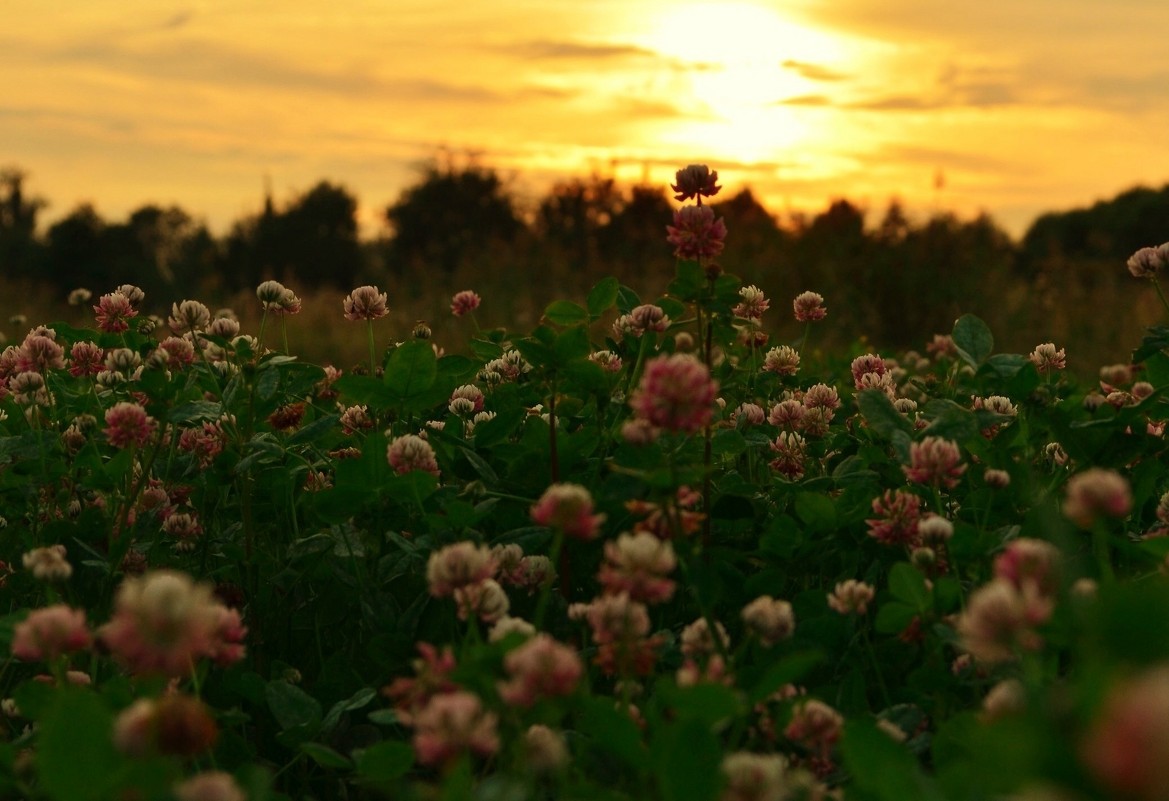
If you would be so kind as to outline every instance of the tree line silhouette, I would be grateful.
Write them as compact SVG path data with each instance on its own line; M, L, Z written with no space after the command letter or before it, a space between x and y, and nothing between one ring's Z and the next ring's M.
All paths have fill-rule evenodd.
M439 275L498 281L534 278L555 283L562 296L582 291L604 275L616 275L628 284L664 287L675 264L663 234L674 209L663 187L625 186L602 176L564 180L532 203L524 204L496 170L475 163L431 165L382 214L386 232L372 241L359 238L358 198L342 185L324 180L279 206L268 196L260 212L236 221L224 237L212 236L205 224L178 206L143 205L122 221L106 220L91 204L82 204L44 230L38 224L46 202L25 192L26 173L16 167L0 171L0 276L10 279L49 284L62 293L81 286L100 292L120 283L134 283L161 299L235 294L272 278L303 289L330 288L346 291L359 284L415 276L418 294ZM900 347L916 346L932 332L947 330L957 315L984 306L992 318L1008 296L1018 298L1016 312L1040 314L1069 301L1065 284L1071 281L1086 291L1086 303L1100 288L1115 288L1125 260L1135 249L1169 240L1169 187L1135 188L1087 208L1043 214L1017 243L986 213L965 221L947 212L914 222L895 200L871 226L863 208L845 199L834 200L823 212L776 218L747 188L713 205L730 230L722 263L775 298L784 300L806 289L829 290L837 310L874 341Z

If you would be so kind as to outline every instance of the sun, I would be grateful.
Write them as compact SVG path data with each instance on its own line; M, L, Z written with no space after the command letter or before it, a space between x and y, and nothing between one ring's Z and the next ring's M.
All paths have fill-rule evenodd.
M766 5L742 2L692 2L671 5L657 13L637 43L671 60L688 93L693 119L672 125L664 138L720 150L723 154L745 161L767 160L815 135L810 115L781 104L783 99L817 90L807 75L811 69L827 75L848 58L843 39L790 20ZM675 101L685 107L686 98Z

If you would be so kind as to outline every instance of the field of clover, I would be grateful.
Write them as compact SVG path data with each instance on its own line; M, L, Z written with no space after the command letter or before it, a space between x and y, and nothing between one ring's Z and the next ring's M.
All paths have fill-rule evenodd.
M1169 328L1151 328L1128 363L1101 367L1099 385L1080 387L1067 375L1065 350L1042 342L1029 354L995 353L992 331L969 315L914 354L816 353L817 331L833 321L830 286L776 304L717 264L728 230L703 201L718 192L717 173L697 164L677 172L678 209L663 243L679 257L667 295L648 300L608 277L583 299L552 302L534 331L478 330L473 290L451 298L468 340L440 348L424 323L409 331L381 330L388 298L372 285L352 290L336 317L370 345L366 365L309 365L286 351L301 300L275 280L256 288L264 319L256 332L192 299L173 303L167 320L149 316L143 292L127 284L91 299L93 328L45 323L0 354L0 587L4 596L0 797L65 801L108 799L650 799L702 801L1169 798L1169 490L1165 436ZM1169 244L1135 253L1127 268L1159 292Z

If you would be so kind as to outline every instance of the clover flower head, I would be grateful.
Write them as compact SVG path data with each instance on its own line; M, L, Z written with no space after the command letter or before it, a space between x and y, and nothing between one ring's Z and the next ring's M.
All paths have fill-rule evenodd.
M711 259L719 255L724 248L727 231L723 218L716 219L713 210L708 206L683 206L674 213L673 225L667 226L667 241L675 247L675 255L681 259L690 260Z
M59 656L86 649L92 644L92 636L86 623L85 610L72 608L62 603L34 610L22 621L14 627L11 647L13 656L26 661L55 661Z
M196 300L183 300L182 302L172 304L172 311L167 323L175 334L191 333L204 331L211 321L211 313L207 306Z
M1157 275L1169 264L1169 242L1156 247L1145 247L1138 250L1127 260L1127 266L1130 273L1137 278L1143 278L1156 279Z
M748 603L741 611L741 617L748 631L757 638L765 646L770 647L790 637L795 629L795 618L790 602L763 595Z
M573 692L584 672L584 667L579 656L573 648L557 641L547 634L538 633L516 648L508 652L504 659L504 667L510 678L499 684L500 697L506 704L529 708L541 699L566 696Z
M1127 480L1114 470L1102 468L1090 468L1072 476L1067 482L1063 513L1071 521L1082 528L1091 528L1096 521L1105 517L1120 518L1126 517L1131 510L1133 503L1131 489Z
M832 593L827 596L830 608L842 615L856 614L863 615L867 613L867 606L875 596L875 590L872 586L854 579L849 579L843 582L837 583Z
M733 314L741 318L758 320L769 307L769 302L763 291L753 284L739 289L739 295L741 300L732 310Z
M675 193L675 200L684 201L695 197L700 203L702 196L710 197L718 193L721 188L717 183L718 179L718 173L709 169L708 165L692 164L676 172L675 183L670 186Z
M718 390L718 382L713 379L705 365L692 355L686 354L661 355L647 363L640 383L629 402L637 417L658 428L680 432L697 432L709 423L713 415L713 406Z
M129 329L128 320L137 316L138 312L132 304L130 299L120 292L114 292L101 296L97 305L93 306L98 327L101 331L109 333L121 333Z
M827 314L823 296L818 293L810 291L806 291L794 297L793 308L795 319L799 322L811 322L820 320L825 318Z
M480 296L472 290L463 290L456 293L452 298L450 307L452 315L460 317L472 312L478 308L481 302Z
M577 539L590 540L598 536L606 515L594 513L594 502L588 489L582 485L566 482L550 485L531 509L530 513L533 521L538 524L562 530L567 535Z
M157 422L147 414L144 408L137 403L125 401L116 404L105 412L106 427L104 432L110 444L119 449L132 446L141 447L147 443L157 427Z
M344 315L347 320L354 321L378 319L387 315L387 294L380 292L376 286L366 285L354 289L343 300Z
M1057 349L1053 343L1042 343L1032 351L1028 358L1040 373L1047 373L1065 369L1066 365L1066 353L1064 349Z
M957 444L950 440L935 436L929 436L918 442L912 443L910 447L910 464L902 468L908 480L915 483L936 486L951 489L956 487L967 466L962 463L962 457Z
M391 467L399 474L404 474L414 470L420 470L431 474L437 477L440 473L435 452L429 443L417 435L408 434L397 437L387 445L387 460Z
M762 370L782 376L792 376L798 372L801 359L797 350L787 345L781 345L770 349L766 352Z

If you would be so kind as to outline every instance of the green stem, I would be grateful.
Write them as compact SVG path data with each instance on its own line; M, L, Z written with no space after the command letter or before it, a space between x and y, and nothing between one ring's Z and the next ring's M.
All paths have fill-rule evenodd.
M533 623L538 632L542 629L551 595L552 581L548 580L542 586L535 613ZM564 545L564 531L558 527L554 531L553 540L549 555L550 562L555 565L563 561L560 556L565 552ZM566 578L562 573L559 578L562 596L567 598L569 593Z
M867 627L863 622L857 621L861 628L861 638L874 670L884 706L887 709L892 706L891 700L889 694L882 672L869 636Z
M1092 543L1094 555L1099 566L1103 579L1108 583L1112 583L1115 579L1115 573L1113 568L1109 543L1109 532L1105 523L1098 521L1092 526Z
M375 343L372 324L372 319L367 319L367 325L368 343L370 358L370 376L376 376L376 354Z
M1169 312L1169 304L1158 280L1154 276L1151 280L1161 302L1163 307Z

